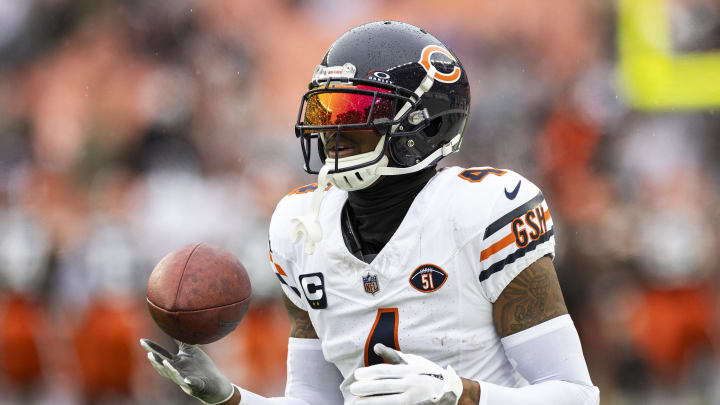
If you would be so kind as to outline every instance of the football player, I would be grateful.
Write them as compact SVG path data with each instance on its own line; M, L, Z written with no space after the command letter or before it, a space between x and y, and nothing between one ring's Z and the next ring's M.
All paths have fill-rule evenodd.
M175 355L145 339L141 342L157 372L175 381L188 393L208 404L286 405L483 404L598 404L600 392L591 382L576 329L566 309L551 259L555 252L553 219L540 190L528 180L509 170L487 167L435 169L440 159L459 150L470 108L469 77L456 56L441 42L422 28L392 20L356 26L334 42L314 72L309 91L303 96L296 129L305 161L305 170L318 176L318 183L296 189L280 201L272 217L269 234L271 267L281 284L291 324L285 397L264 398L230 383L199 348L182 344Z

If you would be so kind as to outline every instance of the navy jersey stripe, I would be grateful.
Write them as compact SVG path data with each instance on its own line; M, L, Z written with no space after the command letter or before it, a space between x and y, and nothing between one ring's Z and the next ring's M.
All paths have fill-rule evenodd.
M274 273L280 281L283 284L287 286L292 289L293 292L299 297L301 297L301 295L296 287L291 286L284 280L280 274L276 273Z
M518 259L523 257L527 253L533 251L539 245L549 240L554 233L554 228L551 228L550 230L537 239L531 242L523 248L517 250L506 257L506 258L495 263L485 270L482 271L479 276L479 281L481 282L489 278L493 274L502 270L507 265L511 264Z
M538 194L530 200L509 212L489 225L486 229L483 239L483 241L512 222L512 220L524 214L529 210L541 203L544 199L542 192L538 192Z

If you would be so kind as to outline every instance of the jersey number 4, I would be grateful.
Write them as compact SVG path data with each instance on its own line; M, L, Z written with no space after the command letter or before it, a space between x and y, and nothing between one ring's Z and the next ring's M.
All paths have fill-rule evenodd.
M364 352L364 362L365 366L369 366L384 363L384 359L379 356L374 352L373 348L377 343L381 343L386 346L399 351L400 349L398 342L398 331L399 317L397 308L379 308L377 314L375 321L366 341Z
M498 176L503 176L507 171L493 168L485 168L483 169L467 169L458 174L458 176L468 181L473 182L479 182L483 180L488 174L492 174Z

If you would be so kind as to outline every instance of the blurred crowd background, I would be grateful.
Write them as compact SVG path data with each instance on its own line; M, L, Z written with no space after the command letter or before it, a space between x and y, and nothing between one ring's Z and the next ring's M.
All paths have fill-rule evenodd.
M487 166L515 169L542 187L554 215L558 246L555 262L570 311L579 330L593 380L601 389L602 404L720 404L718 276L720 272L720 117L713 106L645 109L633 105L620 72L618 3L608 0L457 0L395 1L279 0L0 0L0 404L190 404L195 402L149 367L136 340L144 336L171 345L149 318L144 303L145 283L155 263L168 252L188 242L206 241L223 246L239 256L251 274L255 301L238 331L205 348L234 382L264 395L283 395L288 322L267 257L267 228L275 203L293 188L316 181L301 170L301 154L293 130L299 104L313 70L332 41L351 26L379 19L399 19L427 28L454 50L467 69L472 87L472 110L461 153L443 161L442 165ZM671 52L711 52L720 46L720 3L710 0L651 0L659 7L669 7ZM720 82L720 70L709 75Z

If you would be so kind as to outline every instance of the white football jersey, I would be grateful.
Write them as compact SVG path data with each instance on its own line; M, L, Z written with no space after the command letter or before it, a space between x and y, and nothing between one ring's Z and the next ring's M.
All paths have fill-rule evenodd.
M492 304L511 280L540 257L554 254L553 226L549 211L539 188L515 172L487 167L469 168L450 167L440 170L417 195L396 232L370 264L357 259L345 246L341 229L341 211L347 199L347 193L333 186L328 189L322 202L319 218L323 235L312 256L304 253L304 240L293 244L290 239L291 219L307 213L314 185L298 188L280 201L272 218L270 228L270 260L284 292L295 305L307 311L320 340L325 359L336 365L344 378L340 388L347 404L353 403L349 389L355 369L383 361L371 351L374 344L380 342L404 352L420 355L444 367L450 364L461 377L485 381L505 386L519 386L525 383L506 358L493 322Z

